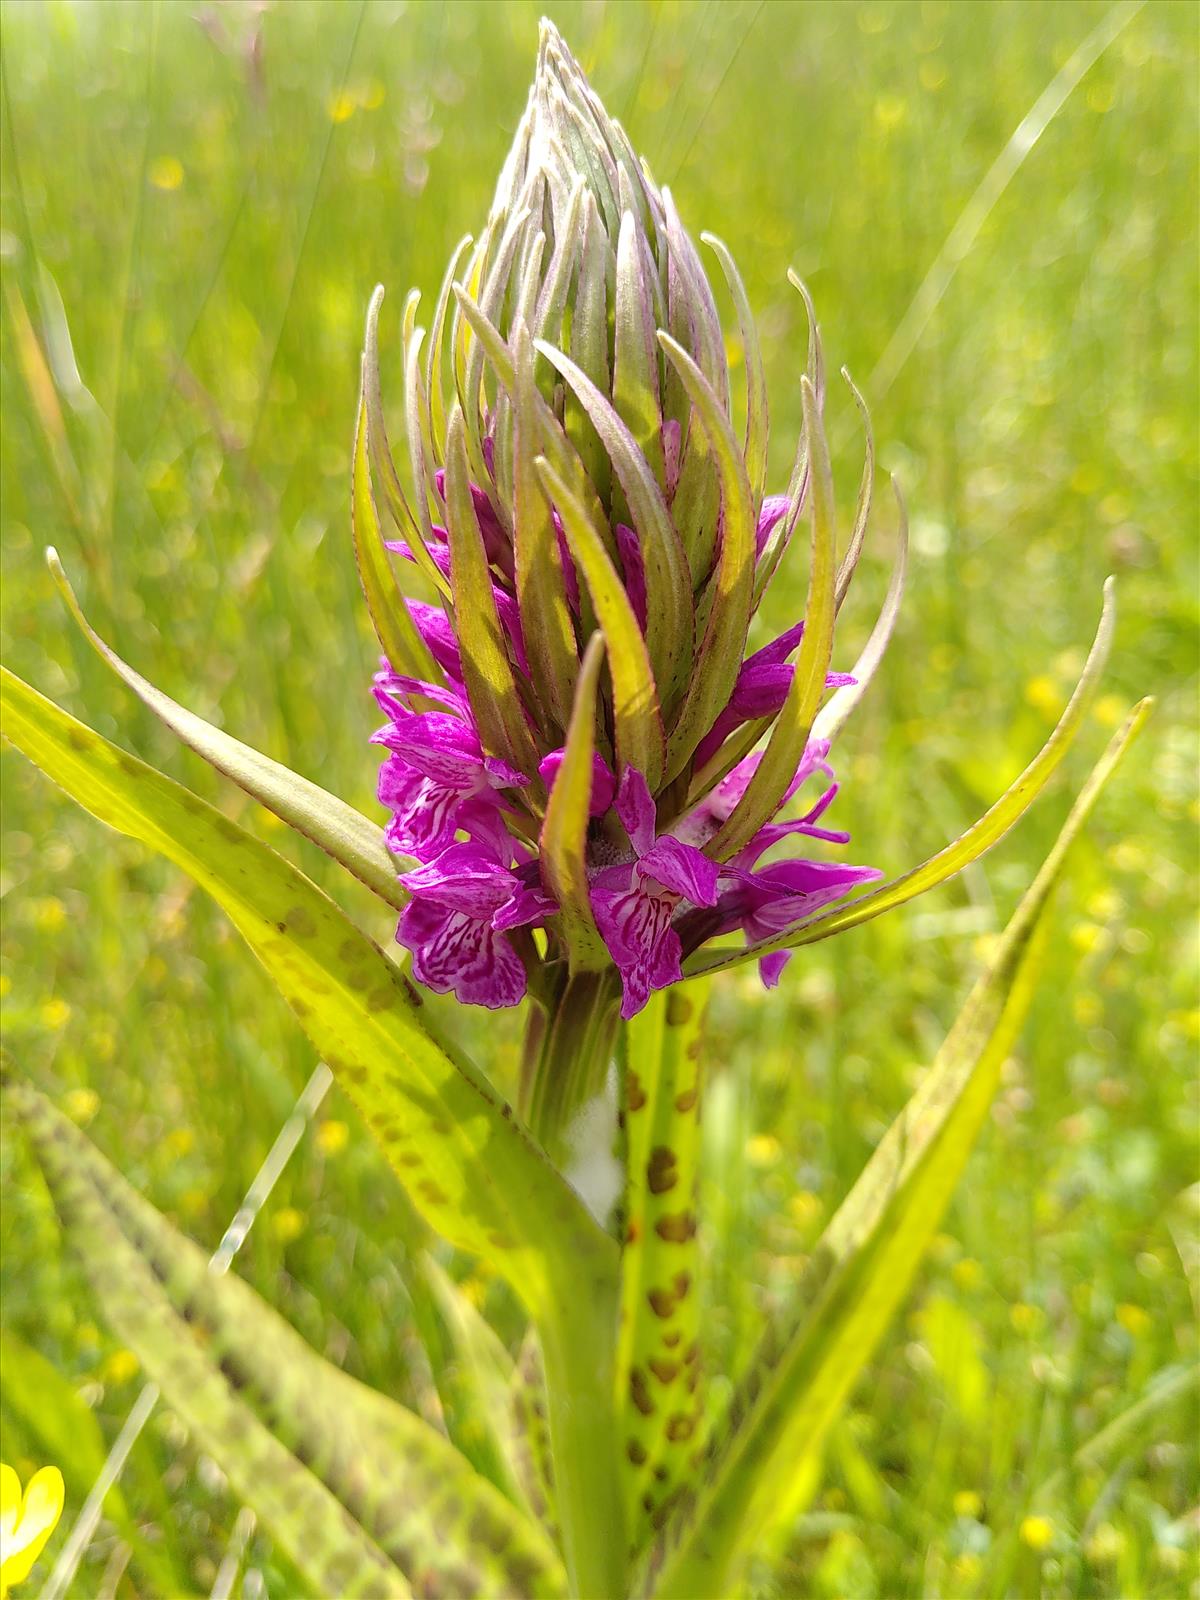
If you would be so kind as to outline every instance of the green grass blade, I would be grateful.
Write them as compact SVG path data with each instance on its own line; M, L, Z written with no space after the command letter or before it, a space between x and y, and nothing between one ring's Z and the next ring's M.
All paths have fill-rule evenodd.
M457 1245L485 1257L506 1277L534 1315L553 1313L564 1285L575 1281L584 1297L592 1275L605 1282L615 1270L615 1250L477 1067L448 1053L421 1025L419 999L404 977L322 892L289 863L188 791L112 745L6 671L2 677L6 737L97 818L164 853L217 900L270 973L310 1038L359 1109L415 1205L431 1226Z
M820 1453L825 1437L907 1290L942 1217L987 1114L1003 1063L1012 1048L1037 982L1040 951L1048 928L1045 912L1069 851L1098 796L1149 715L1149 701L1141 703L1112 741L1079 794L1060 835L1002 936L988 970L977 983L926 1077L883 1141L816 1247L801 1293L806 1309L794 1331L771 1326L714 1442L700 1492L674 1523L651 1558L653 1594L674 1599L729 1592L733 1572L772 1520L779 1473L799 1474Z
M559 511L571 551L582 570L607 644L613 682L615 739L620 765L634 765L645 777L652 790L658 786L663 770L664 740L658 693L645 642L621 578L608 554L600 528L583 501L543 456L536 463L546 494Z
M774 725L768 744L745 792L710 846L717 859L727 859L745 846L778 809L802 759L821 700L832 651L835 615L836 533L832 471L815 392L807 377L801 379L805 431L809 444L812 521L812 559L803 637L787 699Z
M590 640L580 672L562 763L549 796L540 842L542 863L549 885L559 904L556 925L569 951L572 970L602 970L610 964L609 954L596 926L590 901L586 854L592 784L597 689L604 652L604 636L598 632Z
M701 1035L707 996L693 991L660 990L628 1025L623 1107L627 1149L625 1243L622 1255L622 1312L618 1359L617 1398L622 1409L627 1526L636 1549L651 1527L661 1528L686 1481L703 1414L698 1283L700 1253L696 1225L702 1078Z
M163 1390L197 1442L221 1464L237 1497L254 1508L315 1594L392 1597L412 1593L401 1571L323 1483L257 1417L221 1365L221 1352L206 1352L182 1309L176 1309L155 1268L171 1276L175 1262L151 1263L130 1239L108 1200L108 1185L97 1186L92 1161L81 1160L82 1137L47 1102L23 1085L14 1085L5 1096L27 1129L65 1231L116 1336L133 1350L151 1378Z
M660 331L657 338L684 385L713 451L720 483L723 518L718 564L712 583L711 611L686 694L670 732L666 775L669 782L683 769L701 738L728 702L741 667L749 623L755 559L755 519L745 464L721 400L695 361L670 335Z
M156 1300L187 1329L183 1337L197 1356L352 1516L362 1531L411 1582L436 1583L442 1592L505 1590L561 1596L565 1585L560 1561L539 1530L472 1467L445 1437L412 1413L340 1371L315 1353L261 1298L235 1276L214 1276L201 1249L181 1234L125 1182L88 1140L41 1097L21 1086L17 1101L57 1200L67 1172L87 1192L86 1208L93 1215L103 1214L120 1239L113 1255L90 1261L96 1240L86 1225L67 1231L105 1307L134 1262L150 1272ZM154 1370L163 1353L139 1343L136 1329L131 1346L161 1384L169 1404L178 1405L176 1368Z
M1104 604L1098 630L1082 673L1063 715L1040 752L996 803L960 837L909 873L829 914L823 915L776 939L763 941L734 952L715 952L695 958L685 966L685 975L698 975L734 966L780 949L799 947L837 934L868 921L946 881L978 858L1009 831L1043 790L1075 738L1093 696L1108 654L1115 624L1114 582L1109 578L1104 587Z
M179 705L124 662L95 631L87 619L53 548L47 551L47 564L80 630L107 665L181 741L291 826L325 851L391 906L401 908L407 899L396 877L396 862L386 846L382 829L342 800Z

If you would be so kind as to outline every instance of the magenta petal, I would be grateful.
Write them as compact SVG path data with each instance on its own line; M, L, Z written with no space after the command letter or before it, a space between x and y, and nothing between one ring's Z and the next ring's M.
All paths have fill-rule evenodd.
M653 878L696 906L713 907L717 899L718 865L699 850L669 835L664 835L641 857L636 870L639 876Z
M644 777L634 766L628 766L622 775L615 802L618 815L637 854L642 856L654 843L657 812Z
M517 884L514 874L487 849L475 841L451 845L431 863L401 876L399 881L415 897L465 912L487 922L511 896Z
M596 922L622 978L624 995L621 1014L626 1020L642 1009L651 992L681 980L682 945L670 922L678 899L673 893L656 893L641 883L629 891L592 890L592 904Z
M441 606L409 598L406 603L414 624L437 663L454 679L462 681L461 657L452 625Z
M760 959L759 966L760 977L764 987L771 989L777 986L781 973L791 958L791 951L778 951L765 956Z
M616 790L616 779L607 762L598 754L594 754L592 762L592 784L588 810L593 818L602 816L612 805ZM563 761L564 750L561 746L543 758L538 769L548 791L552 790Z
M647 596L644 559L639 538L634 530L623 524L618 523L614 530L618 550L624 571L626 592L638 623L644 634L647 624Z
M767 496L763 501L756 530L756 556L761 555L771 533L787 511L789 500L787 495Z
M524 968L507 938L459 910L443 911L439 920L429 916L430 909L415 903L404 909L397 932L397 940L413 951L412 976L435 992L453 991L461 1002L495 1009L516 1005L524 996L527 981Z

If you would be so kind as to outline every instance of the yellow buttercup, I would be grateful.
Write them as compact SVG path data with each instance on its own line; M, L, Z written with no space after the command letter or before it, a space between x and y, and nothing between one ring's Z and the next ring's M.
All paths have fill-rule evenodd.
M30 1478L23 1495L17 1474L8 1464L0 1463L0 1600L8 1595L10 1586L21 1582L27 1577L57 1524L62 1513L65 1490L61 1472L54 1466L43 1467Z

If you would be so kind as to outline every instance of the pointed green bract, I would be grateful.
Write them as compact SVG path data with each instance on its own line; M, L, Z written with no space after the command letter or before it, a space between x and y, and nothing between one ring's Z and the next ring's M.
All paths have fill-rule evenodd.
M644 639L620 577L605 548L602 535L584 503L543 456L536 464L546 493L560 514L571 551L584 575L598 619L606 637L612 682L616 750L621 764L636 766L653 790L659 782L663 771L664 741L658 694Z
M887 650L899 616L907 572L908 540L908 524L906 508L897 483L893 478L892 485L896 497L899 515L897 549L889 584L877 621L851 672L854 682L837 688L818 714L813 725L813 739L834 741L866 692Z
M843 367L840 372L850 390L863 422L865 439L864 465L851 536L846 552L838 568L835 590L836 607L839 611L849 589L860 558L869 521L872 502L875 461L874 435L868 409L861 394L853 382L847 369Z
M396 877L396 863L385 843L383 831L354 808L288 768L229 735L172 700L124 662L93 629L84 614L54 549L47 550L47 563L80 630L107 665L180 740L296 830L324 850L387 903L401 909L407 898Z
M768 427L767 387L760 343L745 286L729 249L717 235L705 232L700 237L717 255L733 299L745 355L747 384L747 425L744 451L756 520L764 496L767 471Z
M412 1413L356 1381L319 1356L238 1277L213 1275L203 1251L176 1230L120 1177L90 1142L43 1099L21 1086L17 1100L56 1199L62 1194L65 1171L85 1190L92 1215L104 1214L120 1239L114 1253L88 1265L103 1307L136 1262L150 1273L155 1295L187 1329L182 1338L200 1360L348 1512L360 1529L408 1579L444 1596L501 1590L561 1597L566 1579L558 1557L539 1529L472 1468L443 1435ZM172 1362L156 1371L165 1356L134 1329L130 1344L158 1380L170 1405L179 1406L176 1384L184 1378ZM95 1241L85 1224L68 1234L73 1247L86 1258ZM223 1467L239 1448L234 1437L217 1458Z
M568 949L572 970L602 970L610 964L607 949L596 927L591 908L587 870L587 844L593 774L594 738L598 681L604 655L604 636L596 633L589 643L580 672L562 763L550 793L540 840L541 859L548 886L558 902L557 925Z
M699 366L671 336L660 331L658 338L669 360L683 382L714 453L720 482L723 519L718 563L713 583L711 610L688 690L669 736L666 777L672 779L683 769L698 743L728 703L740 670L749 625L755 554L755 521L746 469L724 407Z
M488 754L500 757L537 785L538 755L520 700L499 617L484 544L471 493L461 409L456 404L451 413L447 445L446 497L456 629L461 648L463 675L482 746Z
M658 375L658 355L650 290L650 268L634 214L628 208L623 213L617 248L614 313L614 362L612 395L614 406L651 469L660 490L665 489L665 459L663 453Z
M540 399L534 377L534 354L524 321L519 323L513 337L514 393L513 481L515 571L517 598L532 681L540 704L552 714L559 729L567 727L579 666L577 649L557 537L535 467L535 458L541 453L538 405Z
M405 978L321 891L281 857L188 791L106 741L4 670L2 679L6 737L99 820L149 844L180 866L218 901L274 979L314 1044L357 1106L420 1213L446 1238L494 1263L536 1316L556 1311L563 1284L607 1277L615 1270L615 1248L546 1160L477 1067L446 1052L421 1024L418 999Z
M407 541L415 562L438 594L449 596L449 585L429 554L428 543L433 535L426 502L421 498L422 517L419 522L404 494L389 445L383 413L378 350L378 319L385 291L378 285L368 307L363 356L362 381L366 418L359 417L353 473L356 553L365 588L368 570L383 603L370 613L378 631L388 616L395 582L385 583L373 546L382 540L366 460L382 487L385 507L397 532ZM404 309L405 349L411 336L419 295L410 294ZM360 468L359 443L366 445L366 458ZM420 492L424 477L415 479ZM371 608L372 593L367 593L368 604ZM396 670L404 670L394 658ZM385 640L385 653L391 653Z
M648 462L614 406L576 362L542 341L537 350L566 378L596 430L615 471L631 512L640 545L646 582L646 647L661 700L667 704L685 683L692 664L691 640L693 610L690 578L685 557L668 510Z
M351 524L356 564L370 619L387 660L396 672L437 683L442 675L415 624L389 564L373 494L369 463L369 424L364 395L360 402L355 438L352 473ZM425 549L415 530L410 537L410 549Z
M711 850L718 859L727 859L747 844L757 831L775 815L803 757L823 691L832 651L836 607L835 594L836 535L832 472L814 389L806 376L800 380L806 436L809 441L812 518L812 559L803 638L787 699L773 727L767 746L741 799L712 842Z
M983 1124L1003 1065L1014 1044L1036 983L1046 909L1068 853L1099 794L1146 719L1151 703L1143 701L1114 739L1084 786L1052 850L1002 936L989 969L979 981L932 1066L818 1243L801 1289L802 1319L792 1332L772 1324L712 1446L690 1502L668 1528L647 1563L644 1590L665 1600L729 1593L737 1570L770 1524L778 1499L776 1476L806 1472L901 1301L937 1228Z
M698 1233L699 1130L703 1084L702 1031L707 995L694 989L657 991L629 1025L622 1107L626 1137L625 1245L622 1255L622 1315L618 1355L617 1404L622 1409L627 1523L636 1549L651 1528L662 1528L672 1504L682 1494L701 1432L703 1401L700 1338L700 1251Z

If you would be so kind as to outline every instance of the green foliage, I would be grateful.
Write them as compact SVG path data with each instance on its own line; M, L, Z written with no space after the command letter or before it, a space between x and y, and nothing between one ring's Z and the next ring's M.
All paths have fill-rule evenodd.
M1163 692L1162 714L1078 854L1025 1046L1012 1051L993 1116L913 1296L856 1392L813 1511L764 1547L746 1582L756 1596L998 1592L1172 1598L1188 1583L1196 1405L1185 1381L1101 1460L1075 1454L1141 1403L1192 1349L1189 1293L1165 1207L1195 1174L1194 820L1195 42L1187 7L1147 4L1068 99L953 266L903 365L872 372L982 177L1063 61L1110 12L1095 0L1001 7L861 4L590 7L564 0L554 13L693 226L716 225L741 264L762 335L773 418L769 489L787 488L806 331L784 275L793 262L818 295L827 343L858 377L875 413L883 469L898 474L914 515L909 596L887 661L838 747L839 815L863 858L896 873L961 832L1037 748L1074 679L1104 574L1120 571L1122 614L1098 726L1149 684ZM208 32L181 8L120 7L5 7L2 550L3 653L12 666L211 798L216 790L65 627L40 551L54 537L101 631L185 704L374 813L368 682L377 652L346 551L345 487L363 307L375 283L437 285L451 239L482 215L527 82L537 6L380 7L223 8ZM139 845L108 836L5 753L5 1036L32 1074L188 1233L215 1237L312 1066L312 1051L210 906ZM911 910L802 952L767 1004L749 967L713 986L703 1180L706 1334L714 1405L749 1355L763 1313L785 1302L816 1236L910 1089L971 969L1051 842L1053 806L1033 811L987 862ZM354 1137L339 1151L316 1130L248 1244L243 1272L305 1335L383 1391L421 1403L430 1379L402 1329L412 1313L394 1258L408 1234L374 1144ZM4 1139L5 1323L48 1353L112 1438L132 1397L15 1138ZM128 1497L179 1576L140 1592L208 1592L235 1511L166 1428L149 1430L130 1465ZM928 1294L951 1301L978 1331L993 1386L986 1428L965 1431L950 1411L918 1317ZM849 654L872 625L891 554L872 532L842 625ZM511 1096L520 1067L511 1026L468 1013L454 1023ZM805 571L793 548L794 576L771 593L755 645L802 614ZM502 1285L481 1277L470 1285L514 1350L522 1333ZM853 482L852 429L830 397L838 481ZM250 1553L273 1595L299 1587L259 1541ZM1018 1533L1030 1508L1053 1520L1053 1544L1036 1553ZM355 904L376 939L391 937L388 910L361 894ZM298 858L325 888L345 875L301 843ZM271 820L232 798L244 827L278 843ZM76 1597L99 1590L99 1567L81 1572ZM3 1393L5 1440L25 1438Z
M234 1277L214 1277L201 1250L177 1233L121 1179L77 1130L36 1093L19 1084L9 1092L18 1117L29 1132L67 1235L82 1261L106 1315L229 1476L241 1498L258 1512L316 1593L403 1595L402 1572L417 1593L452 1596L508 1592L555 1597L566 1592L561 1564L549 1543L428 1424L324 1362L256 1295Z

